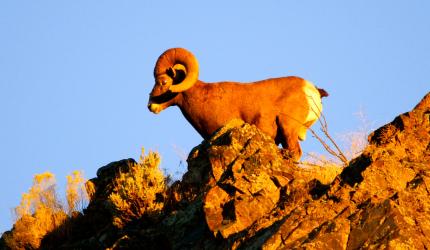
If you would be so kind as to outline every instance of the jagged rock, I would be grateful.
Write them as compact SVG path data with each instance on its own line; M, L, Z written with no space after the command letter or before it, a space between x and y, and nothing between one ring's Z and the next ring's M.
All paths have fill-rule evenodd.
M269 249L303 247L309 249L328 249L335 248L346 249L371 248L422 249L430 249L430 200L429 196L430 178L430 146L430 94L427 94L421 102L410 112L401 115L392 122L377 130L369 136L370 143L361 156L354 160L329 187L319 200L307 201L286 217L282 226L263 244L263 248Z
M173 249L195 249L206 248L213 249L230 247L230 241L257 221L269 225L273 223L269 218L281 201L282 193L285 193L285 186L290 182L293 170L298 167L283 158L277 146L273 143L272 139L264 134L255 127L238 120L233 120L214 134L211 139L206 141L192 150L188 159L188 171L183 177L182 181L174 184L172 189L176 189L175 200L187 200L187 205L182 205L183 209L175 211L174 216L169 216L163 221ZM191 234L195 237L184 237ZM227 239L223 241L218 239Z
M233 120L216 133L212 138L193 150L188 160L190 171L184 175L183 182L195 184L205 188L199 190L207 190L203 199L203 208L207 225L214 235L221 234L223 238L227 238L231 235L246 229L263 216L270 213L276 206L281 196L281 190L288 183L291 170L287 166L280 153L278 147L274 144L272 139L261 132L256 127L237 120Z
M188 170L180 181L175 182L169 189L163 214L154 222L143 218L129 223L120 230L113 227L106 201L112 190L112 180L119 171L126 171L131 159L116 162L100 169L95 179L91 180L96 185L96 194L84 214L74 226L83 230L64 241L47 242L46 248L65 249L71 248L112 249L330 249L392 248L397 249L430 249L430 92L412 111L399 116L392 122L373 132L369 137L369 145L360 156L355 159L329 184L309 177L309 173L284 157L273 141L254 126L235 120L218 130L212 137L192 150L188 158Z
M412 111L399 116L392 122L375 131L369 138L370 143L361 156L356 159L329 185L322 185L317 180L303 184L302 170L289 162L284 160L273 143L261 144L265 139L264 135L255 137L259 132L250 132L253 126L236 124L221 130L209 141L202 145L190 155L190 176L199 176L196 182L205 183L203 190L206 194L203 199L203 210L208 228L216 237L219 233L232 248L257 248L270 249L303 247L309 249L356 249L365 247L430 248L430 206L429 191L430 151L430 93ZM246 150L248 143L258 145L256 150ZM278 170L283 181L275 181ZM204 166L202 172L197 172L198 166ZM259 191L265 195L259 196Z

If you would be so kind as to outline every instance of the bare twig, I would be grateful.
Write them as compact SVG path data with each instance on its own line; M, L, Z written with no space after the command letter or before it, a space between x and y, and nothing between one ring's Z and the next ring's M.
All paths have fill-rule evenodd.
M329 146L313 129L309 128L308 128L316 139L321 143L326 150L328 152L332 155L337 158L346 166L348 165L348 161L347 159L340 148L334 140L330 135L328 131L328 127L326 119L324 115L321 110L319 110L315 111L311 106L312 113L313 111L319 118L318 120L320 124L321 128L321 130L331 143L334 147L335 147L336 151ZM318 106L312 96L311 98L314 103L316 108L318 108Z
M339 148L336 144L332 139L326 130L322 129L321 129L327 138L334 144L336 149L337 149L337 152L332 149L314 130L310 128L309 129L309 130L313 135L323 146L326 150L328 152L333 156L339 159L345 166L348 164L348 160L347 159Z
M312 100L314 103L314 107L318 108L317 109L316 111L313 107L310 107L311 111L315 113L321 126L321 130L325 136L330 142L334 147L336 149L334 149L327 143L325 141L322 137L317 134L314 130L302 123L297 119L286 114L281 112L280 113L301 124L301 125L306 127L312 134L322 145L328 153L340 160L343 164L345 166L349 165L348 164L348 160L340 148L334 140L330 135L328 131L328 127L326 119L324 115L320 109L319 110L318 106L312 96L309 96Z

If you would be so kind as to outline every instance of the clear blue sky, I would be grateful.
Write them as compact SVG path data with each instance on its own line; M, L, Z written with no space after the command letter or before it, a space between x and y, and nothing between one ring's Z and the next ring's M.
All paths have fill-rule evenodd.
M377 127L390 121L398 114L410 110L430 89L430 2L426 0L398 1L394 0L332 1L213 1L209 4L197 1L0 1L0 153L2 180L0 184L0 233L12 226L11 209L18 204L22 193L28 191L34 174L49 171L56 174L60 186L64 185L65 176L74 170L83 170L88 178L94 177L97 169L107 163L129 157L138 158L141 147L158 151L163 157L162 166L170 173L185 171L180 159L194 146L201 142L201 138L186 121L176 106L157 115L151 113L146 109L148 95L153 85L153 67L158 56L166 49L179 46L191 50L201 63L200 79L206 81L252 81L272 77L294 75L304 77L330 92L330 97L324 100L324 110L333 135L355 130L360 125L354 114L362 108L370 121ZM320 150L315 139L310 136L303 146L306 152Z

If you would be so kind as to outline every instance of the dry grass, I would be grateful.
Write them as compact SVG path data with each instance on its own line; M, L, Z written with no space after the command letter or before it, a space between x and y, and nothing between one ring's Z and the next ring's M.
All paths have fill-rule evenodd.
M165 177L163 173L159 168L160 158L158 154L151 152L145 157L143 148L139 162L129 166L129 171L120 173L113 182L114 188L112 193L109 197L109 200L112 205L114 212L114 225L120 228L124 226L127 222L140 218L144 215L155 216L160 213L164 205L162 197L163 197L166 189Z
M313 153L309 153L305 159L301 162L299 166L303 169L302 173L304 174L303 178L308 181L315 179L319 180L322 184L329 184L334 180L336 176L340 174L343 169L343 163L336 158L328 158L324 155L320 155Z
M319 181L324 184L329 184L334 180L336 176L340 174L343 169L347 164L336 157L321 154L313 153L307 153L303 161L299 165L308 172L312 176ZM342 138L344 146L342 150L348 162L361 154L366 146L368 145L367 138L367 133L362 132L346 133Z
M304 159L299 165L308 172L313 178L317 179L324 184L328 184L332 182L337 175L341 173L342 169L347 166L350 161L360 155L367 146L368 142L367 137L371 130L370 128L370 124L366 118L363 111L360 111L355 114L360 122L360 126L356 131L344 133L337 137L339 138L342 143L338 145L328 132L328 126L323 115L324 120L321 124L321 129L330 142L336 146L336 150L329 151L330 155L326 155L315 153L307 153ZM318 140L323 140L321 137L317 137ZM317 136L314 131L313 136Z
M344 133L338 136L342 142L343 146L343 150L345 154L349 161L355 158L361 154L368 144L368 136L372 130L372 124L367 118L364 112L361 108L355 115L359 121L360 125L355 131L349 132Z
M362 131L357 131L355 132L349 132L344 134L340 136L341 140L342 141L344 146L343 146L345 154L348 160L349 161L355 158L361 154L366 147L367 147L368 143L367 137L369 133Z
M71 176L67 176L67 194L66 194L68 209L64 209L66 208L56 194L56 183L55 176L49 172L35 175L32 186L27 193L23 193L20 205L15 208L15 223L12 232L4 237L6 245L12 249L35 249L39 248L42 238L47 234L60 226L70 217L67 215L77 211L77 204L84 204L87 196L82 195L84 191L81 187L85 181L80 172L74 171Z

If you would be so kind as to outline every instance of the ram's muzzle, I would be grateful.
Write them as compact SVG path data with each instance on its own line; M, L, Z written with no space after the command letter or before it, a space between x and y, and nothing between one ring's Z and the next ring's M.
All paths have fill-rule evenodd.
M150 95L147 108L152 112L156 114L160 113L161 111L170 106L174 104L174 98L179 94L175 93L171 93L170 91L168 91L163 94L156 96L154 96Z

